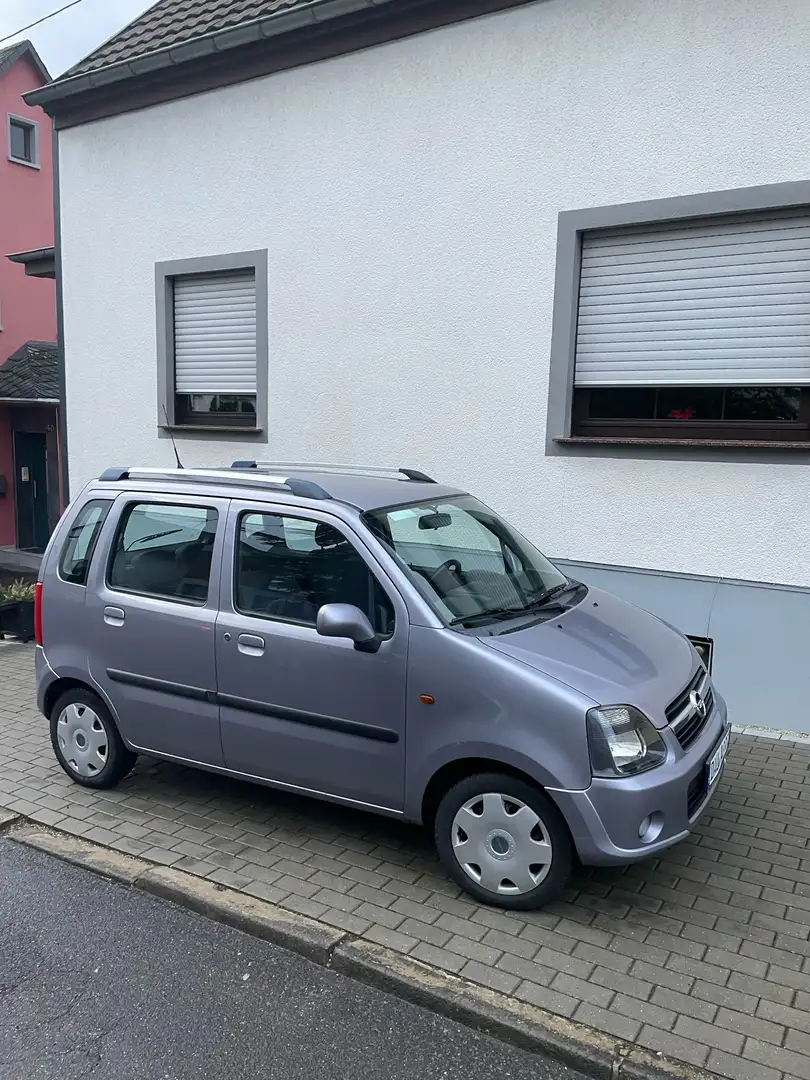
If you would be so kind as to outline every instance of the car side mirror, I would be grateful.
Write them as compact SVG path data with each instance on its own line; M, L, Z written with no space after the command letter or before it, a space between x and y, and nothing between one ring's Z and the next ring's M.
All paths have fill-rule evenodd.
M354 605L334 603L322 606L317 613L316 628L318 634L325 637L346 638L354 642L354 647L359 651L374 653L379 649L380 643L366 614Z

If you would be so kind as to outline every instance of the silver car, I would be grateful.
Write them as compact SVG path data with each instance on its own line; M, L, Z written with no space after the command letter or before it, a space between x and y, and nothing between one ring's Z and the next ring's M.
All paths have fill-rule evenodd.
M111 469L87 485L72 503L51 540L42 565L35 610L39 709L48 718L55 755L73 781L96 789L114 785L131 770L139 752L428 826L448 874L479 901L519 910L541 906L560 894L578 857L585 865L626 863L653 855L688 836L715 789L730 741L726 709L690 641L658 618L563 574L501 518L470 495L411 470L240 462L218 470Z

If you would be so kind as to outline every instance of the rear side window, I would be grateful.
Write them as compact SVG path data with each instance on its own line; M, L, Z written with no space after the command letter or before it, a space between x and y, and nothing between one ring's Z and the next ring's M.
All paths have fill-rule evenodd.
M112 504L111 500L94 500L87 503L81 510L69 530L67 538L62 548L59 564L59 576L66 582L82 586L86 585L90 565L100 532Z
M213 550L219 513L211 507L142 503L133 503L125 510L118 527L108 572L108 584L111 589L195 604L204 604L208 598Z

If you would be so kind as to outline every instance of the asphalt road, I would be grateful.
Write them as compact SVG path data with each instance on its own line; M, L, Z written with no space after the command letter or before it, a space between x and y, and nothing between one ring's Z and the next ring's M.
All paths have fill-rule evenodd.
M0 839L0 1080L297 1080L519 1080L585 1080L579 1074L323 969L295 955L166 903Z

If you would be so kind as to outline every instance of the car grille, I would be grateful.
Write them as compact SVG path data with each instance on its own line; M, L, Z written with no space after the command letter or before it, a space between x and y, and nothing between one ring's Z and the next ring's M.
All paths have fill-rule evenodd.
M705 798L707 793L704 780L704 774L702 770L691 782L687 791L687 815L691 819L698 810Z
M684 750L688 749L700 735L711 715L714 704L713 690L707 671L702 666L690 682L666 710L666 716L672 730ZM695 692L705 705L705 711L694 706L692 696Z

